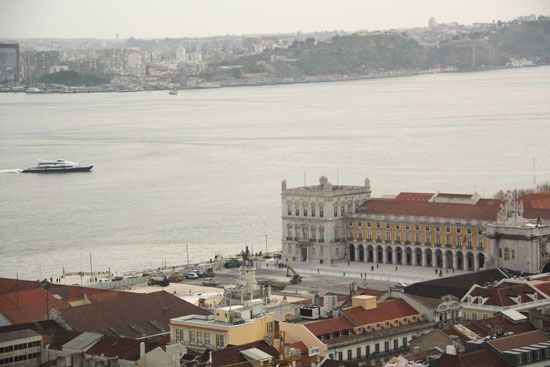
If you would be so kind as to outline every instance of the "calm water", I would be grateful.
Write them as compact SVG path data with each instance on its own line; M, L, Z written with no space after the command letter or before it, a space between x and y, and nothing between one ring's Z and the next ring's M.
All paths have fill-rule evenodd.
M247 244L256 251L265 249L265 233L270 251L280 248L280 181L286 177L290 186L303 185L305 171L308 184L316 182L322 173L335 183L339 168L339 183L360 184L370 176L375 196L407 190L465 192L476 191L490 195L500 188L527 187L533 183L532 161L535 157L538 182L550 178L550 67L465 74L445 74L350 82L184 91L177 97L164 92L58 95L0 94L0 276L39 277L59 274L63 266L68 270L88 269L88 257L92 253L95 268L125 270L186 262L185 244L189 244L190 261L212 258L215 253L234 253ZM95 165L94 172L62 175L41 175L8 173L34 164L39 159L62 158Z

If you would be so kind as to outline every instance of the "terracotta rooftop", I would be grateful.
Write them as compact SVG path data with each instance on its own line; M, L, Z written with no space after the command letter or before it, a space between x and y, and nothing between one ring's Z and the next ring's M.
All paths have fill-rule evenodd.
M122 291L106 290L101 289L66 285L50 283L46 288L51 294L58 295L63 299L69 302L85 298L92 302L100 302L122 297L134 296L136 293Z
M528 194L522 197L521 200L522 201L524 210L527 209L550 209L550 191L544 191L540 192Z
M241 352L252 348L256 348L272 356L273 360L277 360L279 356L277 349L262 340L236 346L229 346L221 350L212 351L212 367L233 365L248 366L252 366L242 354ZM206 351L202 357L203 362L207 362L209 357L209 351Z
M511 332L515 334L520 334L532 331L537 329L527 321L515 323L501 315L498 315L490 318L479 320L474 320L463 323L462 325L475 333L481 337L485 337L493 335L496 333L501 335L505 333Z
M548 279L543 279L545 280L539 279L535 279L537 280L531 280L529 283L539 291L550 297L550 280Z
M333 318L317 321L315 321L304 324L305 327L311 331L314 335L319 336L331 333L353 329L354 325L344 317L339 317Z
M42 288L35 288L17 292L0 294L0 312L11 324L28 323L47 319L48 309L54 308L62 308L69 307L68 303L62 300L58 300Z
M513 335L494 340L488 341L494 348L502 352L508 350L542 342L546 342L550 341L550 337L546 336L542 331L537 330L532 331L516 335Z
M359 211L360 214L375 215L414 216L419 217L442 218L475 220L488 221L496 221L501 202L497 200L491 200L492 205L488 203L483 205L477 204L445 203L437 202L412 201L398 200L374 199L369 199L363 203Z
M524 210L523 214L524 218L533 219L537 219L539 218L548 220L549 218L550 220L550 209L545 209L527 208L529 209L524 209Z
M308 349L306 345L301 341L290 344L292 345L291 346L291 347L298 350L303 354L307 354L308 353Z
M400 192L395 198L395 200L404 201L423 201L427 202L428 201L433 197L434 193L427 193L407 192Z
M5 278L0 278L0 294L9 293L26 290L39 288L41 284L37 281L32 281L15 279Z
M379 302L378 301L376 309L366 310L361 306L357 306L343 309L343 312L357 325L365 325L382 322L399 318L420 314L420 312L415 309L402 299L393 299L385 301Z
M207 315L208 312L167 292L160 291L147 294L137 294L132 297L123 297L108 301L90 304L72 308L67 308L59 310L60 315L73 330L96 332L106 335L133 338L137 338L169 332L169 319L192 314Z
M470 296L475 297L479 296L488 299L482 304L486 305L497 306L512 306L519 303L512 299L519 297L521 303L527 303L535 301L528 295L536 295L538 300L546 298L544 294L527 284L523 284L511 283L505 281L495 286L490 285L486 287L477 286L470 292Z
M456 355L445 354L435 363L434 367L506 367L511 366L495 353L490 350L483 349L478 351L463 353Z
M86 354L91 355L99 356L103 355L112 358L117 357L121 359L132 361L137 361L140 357L140 344L141 340L137 340L110 336L106 336L99 341L86 351ZM145 351L146 353L158 347L164 348L169 342L169 337L167 336L162 338L151 339L145 340Z

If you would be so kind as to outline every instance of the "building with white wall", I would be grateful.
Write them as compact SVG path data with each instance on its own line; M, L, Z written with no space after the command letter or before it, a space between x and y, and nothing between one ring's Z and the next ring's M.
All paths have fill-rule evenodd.
M282 259L288 261L315 261L321 263L328 263L345 259L346 254L344 238L343 217L347 214L355 212L365 200L369 199L371 194L369 178L365 179L364 186L332 185L324 175L319 178L319 185L307 186L292 188L287 188L286 179L282 183L282 245Z

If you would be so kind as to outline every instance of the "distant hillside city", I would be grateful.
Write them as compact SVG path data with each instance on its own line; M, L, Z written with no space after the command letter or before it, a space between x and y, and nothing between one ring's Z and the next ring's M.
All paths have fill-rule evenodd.
M455 22L440 24L434 18L430 18L427 27L349 33L342 31L262 35L230 35L202 38L128 39L33 39L0 39L0 91L62 92L129 91L217 87L345 80L444 72L469 71L550 64L550 17L532 14L509 21L494 21L490 23L476 23L466 26Z

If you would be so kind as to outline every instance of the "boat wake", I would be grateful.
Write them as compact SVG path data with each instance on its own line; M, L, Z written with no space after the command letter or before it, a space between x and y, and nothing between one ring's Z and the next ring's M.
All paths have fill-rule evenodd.
M22 170L20 169L0 169L0 174L5 173L21 173Z

